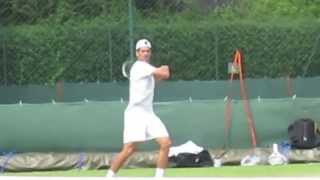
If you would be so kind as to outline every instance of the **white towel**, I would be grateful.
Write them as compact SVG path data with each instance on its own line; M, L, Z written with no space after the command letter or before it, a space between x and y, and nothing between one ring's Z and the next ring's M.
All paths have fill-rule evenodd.
M169 157L176 156L180 153L187 153L198 154L204 150L204 148L197 145L191 141L190 140L188 141L184 144L177 146L171 147L169 151L169 155L168 155Z

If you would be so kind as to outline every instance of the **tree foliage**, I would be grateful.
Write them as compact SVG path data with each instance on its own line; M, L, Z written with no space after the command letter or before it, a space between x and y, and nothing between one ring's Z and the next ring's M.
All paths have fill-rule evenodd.
M253 78L262 77L300 76L304 75L313 76L320 75L319 53L320 25L320 0L182 0L134 0L134 39L147 36L155 45L154 63L169 63L173 70L172 79L199 80L224 79L228 77L226 65L232 58L233 51L237 48L241 48L246 56L248 76ZM128 10L128 0L8 0L0 2L1 41L0 62L0 75L6 74L7 81L12 84L45 83L63 79L67 81L101 81L122 80L120 66L129 57Z

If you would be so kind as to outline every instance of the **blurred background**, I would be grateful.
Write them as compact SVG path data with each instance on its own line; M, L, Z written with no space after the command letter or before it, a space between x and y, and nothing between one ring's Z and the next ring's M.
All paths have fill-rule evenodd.
M121 63L135 56L133 46L137 40L143 37L152 40L154 54L153 59L154 64L169 64L172 69L172 80L228 80L227 63L231 61L236 48L241 49L245 55L246 77L253 78L307 77L320 75L320 51L319 46L320 30L320 0L166 0L16 0L5 0L0 2L0 68L0 82L2 86L37 84L54 84L59 81L70 82L98 82L121 81L125 80L121 74Z

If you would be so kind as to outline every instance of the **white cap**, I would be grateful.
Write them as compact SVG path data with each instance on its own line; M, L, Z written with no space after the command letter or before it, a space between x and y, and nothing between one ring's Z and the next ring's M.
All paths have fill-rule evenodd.
M139 39L141 40L137 41L136 46L136 50L140 49L141 48L151 48L151 43L146 39Z

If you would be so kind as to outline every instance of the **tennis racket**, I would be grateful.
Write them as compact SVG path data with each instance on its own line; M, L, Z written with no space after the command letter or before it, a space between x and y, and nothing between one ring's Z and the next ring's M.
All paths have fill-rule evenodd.
M130 77L130 72L131 68L135 62L134 60L125 60L127 61L123 62L121 69L122 69L122 74L125 78L129 79Z

